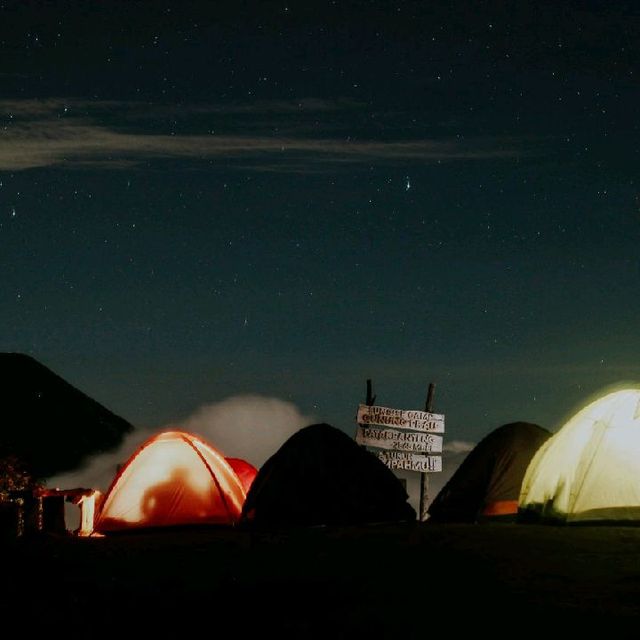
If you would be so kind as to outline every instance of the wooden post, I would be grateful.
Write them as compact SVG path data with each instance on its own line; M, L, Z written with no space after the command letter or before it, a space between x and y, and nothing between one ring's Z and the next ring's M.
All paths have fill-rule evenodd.
M366 403L369 407L370 406L374 405L376 398L376 397L372 392L372 379L367 379L366 382L366 389L367 387L366 396Z
M426 502L428 497L429 477L428 473L421 473L420 484L420 495L418 521L425 521L427 518ZM435 392L435 383L429 383L426 402L425 403L425 411L431 413L433 409L433 400Z
M430 383L428 388L427 399L425 405L425 411L431 413L433 410L433 400L435 392L435 383Z
M366 379L366 399L365 401L366 405L371 406L375 403L376 396L373 395L372 386L372 379ZM363 444L362 446L366 451L366 445ZM365 425L359 425L360 427Z

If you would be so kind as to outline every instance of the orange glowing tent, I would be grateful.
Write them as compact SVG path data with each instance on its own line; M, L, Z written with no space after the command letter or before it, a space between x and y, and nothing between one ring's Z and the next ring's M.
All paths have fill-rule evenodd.
M245 494L248 494L250 488L254 480L257 475L258 471L253 465L243 459L227 457L226 461L232 468L240 480L244 490Z
M245 498L245 492L239 478L221 453L200 438L182 431L167 431L154 436L142 444L125 465L120 469L106 495L95 525L95 531L102 533L143 528L198 524L233 524L239 519Z

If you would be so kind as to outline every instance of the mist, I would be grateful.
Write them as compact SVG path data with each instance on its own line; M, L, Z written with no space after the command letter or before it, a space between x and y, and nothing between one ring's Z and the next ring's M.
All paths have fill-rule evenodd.
M107 490L120 465L124 464L140 445L152 435L168 429L179 429L201 436L227 457L242 458L259 468L292 435L301 428L314 422L314 418L303 414L294 404L277 398L254 395L240 395L202 406L192 414L174 424L147 428L138 428L128 435L117 450L90 457L80 469L53 477L47 482L47 486L65 489L82 487L98 489L103 492Z
M254 395L232 396L222 401L203 406L181 423L185 430L202 436L229 457L236 457L244 459L258 468L292 435L301 428L317 421L313 416L304 416L294 404L277 398Z

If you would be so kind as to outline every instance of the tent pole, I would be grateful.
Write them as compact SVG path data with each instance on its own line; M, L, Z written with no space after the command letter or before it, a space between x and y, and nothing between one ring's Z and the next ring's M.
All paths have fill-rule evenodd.
M426 503L428 498L429 480L428 472L422 472L420 480L420 495L418 519L420 521L425 521L427 518ZM433 409L433 400L435 392L435 385L432 381L428 387L427 398L425 404L425 411L431 413Z

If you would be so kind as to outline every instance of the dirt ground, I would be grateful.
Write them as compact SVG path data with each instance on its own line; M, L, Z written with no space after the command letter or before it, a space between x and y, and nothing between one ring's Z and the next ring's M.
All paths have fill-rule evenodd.
M150 532L96 539L44 536L2 542L0 550L3 620L20 621L32 630L45 625L49 632L62 631L76 636L78 630L136 635L139 630L166 638L206 629L208 637L230 632L235 638L256 636L332 638L361 637L429 638L442 633L505 636L581 631L599 635L615 629L617 636L633 636L640 611L640 527L560 527L511 524L491 525L449 525L405 524L356 527L323 527L272 532L215 529Z

